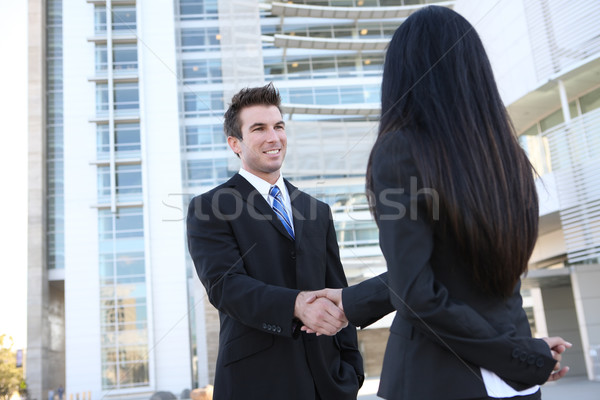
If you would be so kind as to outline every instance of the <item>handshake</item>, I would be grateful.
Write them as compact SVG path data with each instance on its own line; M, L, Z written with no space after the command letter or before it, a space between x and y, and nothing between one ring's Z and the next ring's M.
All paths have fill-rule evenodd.
M348 321L343 310L342 297L342 289L323 289L316 291L304 291L299 293L295 301L294 316L303 322L301 330L310 333L315 333L319 335L333 336L348 325Z

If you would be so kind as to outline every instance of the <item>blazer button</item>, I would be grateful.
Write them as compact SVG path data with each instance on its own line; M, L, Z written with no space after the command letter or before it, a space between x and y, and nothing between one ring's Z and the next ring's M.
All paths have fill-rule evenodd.
M517 348L515 348L512 352L512 357L515 358L519 358L520 352L521 351Z
M276 329L277 333L281 333L281 327L279 326L277 326L277 331Z
M290 255L292 259L296 259L296 253L293 249L290 253Z
M528 355L524 350L519 356L519 360L523 362L527 361Z
M266 330L267 329L267 325L268 324L264 323L262 324L262 328Z
M545 364L544 359L540 357L536 361L536 366L540 368L544 366Z
M530 365L534 365L536 361L536 359L535 355L530 355L527 360L527 363Z

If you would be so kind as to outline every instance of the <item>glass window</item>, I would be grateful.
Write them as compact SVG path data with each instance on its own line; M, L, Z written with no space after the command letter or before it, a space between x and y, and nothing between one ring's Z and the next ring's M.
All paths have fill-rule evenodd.
M223 150L227 148L225 135L224 134L221 125L194 125L194 126L185 126L186 144L186 151L215 150Z
M599 88L581 97L579 100L582 113L586 113L596 109L600 107L600 88Z
M141 164L134 164L132 165L116 165L116 193L118 202L123 202L140 201L142 197L142 181Z
M290 103L295 104L314 104L313 92L312 88L289 88L289 95Z
M117 33L121 32L130 34L135 33L136 29L136 11L135 6L123 5L112 5L112 29Z
M182 64L183 72L184 84L192 84L207 80L208 74L208 70L206 60L184 60Z
M97 159L105 159L109 158L110 154L109 126L102 124L98 124L96 129L97 135Z
M224 105L223 96L221 92L200 92L196 93L184 93L184 106L185 116L188 118L192 118L204 115L208 115L214 113L219 113L223 111Z
M227 166L227 159L203 159L201 160L188 160L187 163L188 183L198 185L215 185L224 182L230 175Z
M126 157L139 156L141 147L140 138L140 127L139 123L119 123L115 125L115 149L117 158Z
M98 203L106 203L110 202L111 191L110 174L110 170L109 166L99 166L97 169L98 176L97 180L98 188Z
M189 20L202 19L204 20L217 19L217 0L180 0L180 12L182 20Z
M284 63L280 57L265 57L264 61L265 75L270 78L274 78L274 76L280 75L284 74Z
M114 44L113 49L113 68L115 73L128 72L132 72L137 71L138 65L137 51L137 47L135 43L127 43L123 44Z
M562 109L559 109L548 116L541 120L540 121L540 125L542 132L543 132L551 128L564 122L564 119Z
M222 75L221 60L219 59L210 59L212 60L208 60L208 69L210 78L210 82L215 83L221 83L222 81Z
M180 0L179 4L180 6L180 14L185 15L204 14L203 0Z
M316 104L325 105L333 105L340 104L340 100L338 91L338 87L324 87L320 88L316 88L315 91Z
M95 68L96 72L106 72L107 70L107 65L108 61L107 56L107 48L105 44L97 44L95 50Z
M138 163L131 165L117 165L116 169L115 184L116 198L118 202L125 202L140 201L142 196L141 167ZM103 203L110 202L111 196L111 178L109 166L98 166L98 202ZM123 217L120 221L127 221L127 217Z
M101 341L102 379L103 389L119 389L138 386L147 386L149 382L147 370L148 349L146 293L143 242L143 213L141 208L125 208L113 213L109 210L99 210L100 267L101 323ZM121 242L141 241L140 249L136 251L121 251Z
M551 165L550 155L548 139L540 134L538 124L536 123L522 133L519 137L519 142L521 146L525 151L533 167L540 176L544 175L552 170Z
M181 43L183 52L198 51L206 51L217 50L220 43L220 36L218 28L185 28L181 30Z
M351 104L362 103L364 102L363 89L362 87L341 87L340 92L341 104Z
M96 112L98 116L102 116L107 114L109 108L108 85L105 83L96 83Z
M325 57L313 58L312 63L313 71L316 73L336 72L335 57L329 56L331 57Z
M140 148L140 130L139 123L117 123L115 126L115 157L120 158L135 157L139 156ZM110 149L109 126L102 124L97 124L97 155L98 159L107 159L110 155Z
M98 34L105 33L106 31L107 25L106 14L106 10L105 6L95 6L94 13L94 21L95 33Z
M123 113L129 113L139 110L139 103L138 84L134 82L127 82L125 83L115 83L114 88L114 107L116 112Z

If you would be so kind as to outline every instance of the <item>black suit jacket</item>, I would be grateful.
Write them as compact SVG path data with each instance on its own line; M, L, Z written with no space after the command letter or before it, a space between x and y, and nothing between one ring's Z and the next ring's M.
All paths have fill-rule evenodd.
M495 373L518 391L546 381L555 363L545 342L540 339L533 339L517 285L512 296L505 300L489 296L477 287L462 263L455 241L437 221L429 222L425 205L425 197L432 194L423 188L406 139L399 133L392 133L375 151L372 167L380 245L387 263L388 273L343 290L344 311L350 322L358 326L365 326L394 309L398 311L391 327L381 377L379 395L387 399L457 399L480 398L487 396L480 369L482 367Z
M313 290L328 287L346 287L347 283L339 257L339 252L329 206L300 191L286 181L292 204L296 240L293 241L267 202L244 177L237 174L226 183L193 199L189 206L187 221L188 246L199 277L207 291L210 302L219 310L221 324L214 390L214 399L317 399L355 399L364 374L361 357L357 347L356 329L350 325L333 337L308 335L300 331L301 323L293 318L295 300L300 290Z

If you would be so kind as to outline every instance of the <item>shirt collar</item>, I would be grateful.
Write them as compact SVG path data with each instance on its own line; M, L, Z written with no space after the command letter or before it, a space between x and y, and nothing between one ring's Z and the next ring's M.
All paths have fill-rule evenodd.
M273 185L261 178L242 168L240 168L239 173L244 178L267 200L269 195L270 190ZM284 198L289 198L288 192L281 172L279 177L275 184L278 186L281 191Z

